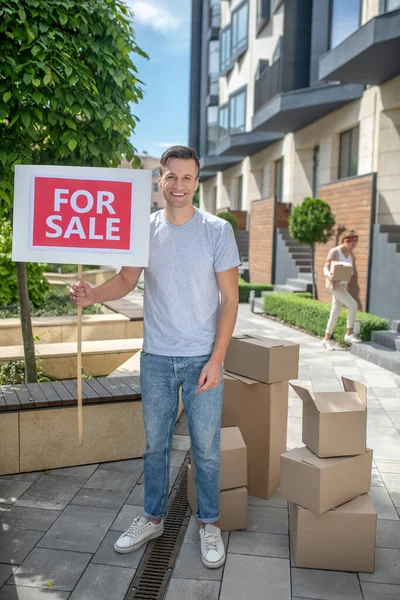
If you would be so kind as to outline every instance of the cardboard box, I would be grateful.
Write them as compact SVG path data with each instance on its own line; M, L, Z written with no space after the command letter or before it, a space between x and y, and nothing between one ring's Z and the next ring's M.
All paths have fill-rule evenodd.
M350 263L337 261L331 261L331 273L333 277L334 281L349 282L351 279L353 271L353 267Z
M321 458L361 454L366 451L367 422L367 394L365 385L342 377L345 392L326 392L314 393L314 400L308 390L296 385L291 385L303 402L302 441L311 451Z
M325 458L321 459L314 454L306 447L301 447L287 452L281 456L281 478L280 493L281 497L319 514L323 513L353 499L358 496L369 491L371 482L372 458L372 450L368 449L364 454L348 457Z
M224 363L224 367L226 371L240 375L265 383L274 383L298 378L299 349L299 345L285 340L279 340L253 335L237 335L232 337L231 341L229 345Z
M224 490L247 486L247 449L240 430L238 427L226 427L221 429L221 450L220 489ZM194 463L192 451L191 452L191 463L194 471Z
M287 381L271 384L265 384L231 373L224 373L224 394L222 416L222 427L238 426L240 430L247 448L248 482L247 487L250 495L266 499L270 498L279 487L280 479L280 455L286 450L288 404L288 385Z
M223 531L243 530L247 529L247 513L248 493L246 487L239 488L221 491L220 496L220 520L218 526ZM194 475L191 465L188 465L188 501L193 513L196 515L197 511L197 502L196 489Z
M289 515L290 519L290 536L296 568L312 568L326 570L333 570L359 572L373 572L374 566L377 513L368 495L365 494L321 515L316 514L295 504L290 503Z

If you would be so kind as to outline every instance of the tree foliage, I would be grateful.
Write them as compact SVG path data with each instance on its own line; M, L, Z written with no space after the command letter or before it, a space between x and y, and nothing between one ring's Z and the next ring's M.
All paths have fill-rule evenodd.
M231 213L229 212L219 212L221 213L217 213L217 216L227 221L231 224L232 227L234 232L236 232L238 225L236 217Z
M334 232L335 218L328 203L320 199L308 197L304 199L303 203L293 208L292 212L289 218L289 230L291 238L303 244L308 244L311 248L311 260L312 280L313 298L317 297L315 274L315 245L319 243L326 243L332 236Z
M52 164L94 166L117 166L124 154L129 161L136 151L129 140L137 122L130 111L130 103L137 103L142 97L141 83L132 59L135 54L146 56L136 43L129 10L121 0L2 0L0 8L0 206L4 209L12 204L13 188L13 169L16 164ZM135 157L134 167L138 165L139 159Z
M289 229L291 237L301 243L309 245L313 245L319 243L326 243L332 236L335 223L335 218L328 203L318 198L305 198L301 204L293 208L292 212L289 219Z
M18 294L17 275L15 265L11 260L12 241L11 232L11 226L9 222L4 219L0 221L0 307L5 307L13 304L18 301ZM44 265L39 263L27 263L28 290L30 299L34 306L40 306L43 302L45 295L49 288L49 285L43 274L44 270Z

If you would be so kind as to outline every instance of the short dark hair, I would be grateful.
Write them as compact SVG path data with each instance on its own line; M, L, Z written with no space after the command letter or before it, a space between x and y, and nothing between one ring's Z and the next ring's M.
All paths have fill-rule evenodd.
M178 145L169 147L162 155L160 161L160 175L162 175L164 167L166 167L167 163L170 158L175 158L189 160L194 160L197 166L198 172L197 177L199 177L200 169L200 165L196 150L194 148Z

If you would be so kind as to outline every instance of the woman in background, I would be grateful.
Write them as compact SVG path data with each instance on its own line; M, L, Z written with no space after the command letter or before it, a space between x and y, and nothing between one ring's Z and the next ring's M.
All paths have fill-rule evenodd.
M330 349L335 349L331 339L334 329L343 306L347 307L348 311L347 322L347 331L344 340L349 343L357 343L361 341L354 333L354 325L357 308L357 302L349 293L347 287L347 282L335 281L331 273L331 265L332 261L336 261L348 263L353 266L353 251L358 242L358 233L354 230L348 230L340 237L340 245L330 250L327 257L324 267L324 271L326 287L332 295L332 305L325 335L322 343L325 348Z

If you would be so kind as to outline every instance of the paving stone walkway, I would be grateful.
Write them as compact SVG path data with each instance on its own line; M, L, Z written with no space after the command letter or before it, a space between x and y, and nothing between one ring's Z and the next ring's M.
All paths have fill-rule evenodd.
M226 566L212 572L201 565L196 522L192 516L166 596L168 600L400 600L400 377L362 360L345 351L330 352L323 349L317 339L250 312L248 305L240 305L237 330L284 338L301 343L299 382L315 391L340 390L340 376L352 377L368 385L368 443L374 450L373 485L370 494L378 512L376 567L374 574L346 573L295 568L291 560L288 533L287 503L276 494L268 501L250 497L248 531L224 534L228 552ZM143 507L143 485L142 460L138 459L4 477L0 477L0 600L123 600L144 550L128 555L115 554L112 543ZM184 415L176 426L171 465L171 483L176 476L189 448L187 425ZM301 445L301 402L291 390L289 402L288 448Z

